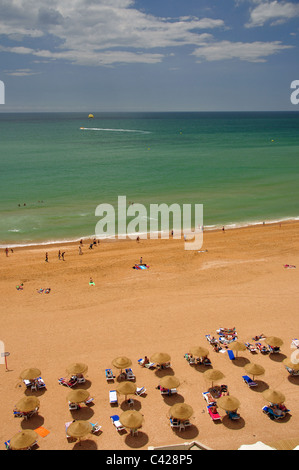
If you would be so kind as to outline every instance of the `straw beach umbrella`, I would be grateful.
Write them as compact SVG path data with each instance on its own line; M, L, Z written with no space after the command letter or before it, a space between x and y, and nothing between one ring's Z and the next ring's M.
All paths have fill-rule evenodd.
M38 435L35 431L28 429L19 432L12 437L10 441L10 448L13 450L23 450L27 449L33 445L37 440L38 439Z
M200 346L194 346L189 349L189 354L193 355L195 357L204 357L208 356L209 352L208 349L205 348Z
M283 340L277 337L273 336L269 337L267 337L266 340L267 344L272 347L279 347L283 345Z
M271 389L267 389L262 393L264 398L271 403L276 404L280 404L285 402L285 396L281 392Z
M124 381L119 384L116 389L117 393L122 394L120 395L125 395L125 399L127 399L127 395L131 395L135 393L136 389L137 388L135 383L127 381Z
M239 341L237 341L233 342L230 346L230 349L236 352L236 356L237 356L239 351L243 351L247 349L246 348L245 344Z
M136 430L140 428L141 427L144 420L143 415L139 412L135 410L127 410L120 415L119 419L122 425L131 430Z
M253 363L249 363L244 366L245 371L253 376L253 380L255 375L256 376L262 375L265 373L265 369L260 365Z
M86 373L88 369L88 367L86 364L82 363L73 363L69 365L66 370L68 374L73 375L80 375Z
M32 381L41 376L41 371L37 368L30 368L22 371L22 372L20 375L20 379Z
M212 382L212 386L213 386L213 382L216 381L220 380L225 377L223 373L221 371L214 369L209 369L203 373L204 376L207 380Z
M90 422L82 420L78 420L73 422L72 422L68 428L67 429L67 434L71 437L75 438L80 439L86 436L92 432L92 425Z
M151 362L153 362L159 364L164 364L170 362L171 358L169 354L161 352L156 352L158 353L154 353L150 358Z
M180 420L186 420L190 418L193 414L193 408L189 405L185 403L176 403L170 408L169 413L170 417Z
M282 361L285 366L286 367L295 371L299 371L299 362L292 362L291 358L287 358Z
M132 365L132 361L128 358L124 356L122 356L115 358L112 362L113 366L122 371L122 369L129 367Z
M24 412L24 413L33 411L37 408L39 407L40 403L39 399L37 397L31 396L27 396L29 397L24 397L20 400L18 402L15 407L17 411Z
M177 388L180 384L180 382L178 378L174 376L163 376L165 377L161 378L160 383L159 382L160 387L170 390L170 389Z
M229 395L230 396L224 396L220 397L217 401L217 404L218 406L226 411L234 411L238 409L240 405L240 403L238 399L234 397Z
M71 390L68 394L67 397L67 401L71 402L72 403L76 403L76 404L84 402L88 399L90 395L88 391L84 389L79 389L75 390Z

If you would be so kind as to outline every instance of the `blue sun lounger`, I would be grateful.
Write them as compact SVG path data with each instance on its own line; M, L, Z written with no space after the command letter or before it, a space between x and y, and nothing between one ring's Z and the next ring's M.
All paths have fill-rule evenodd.
M243 381L250 387L257 386L258 384L252 380L249 376L245 375L246 376L242 376Z
M228 355L230 360L235 360L235 356L233 352L233 351L228 349L228 351L227 349Z

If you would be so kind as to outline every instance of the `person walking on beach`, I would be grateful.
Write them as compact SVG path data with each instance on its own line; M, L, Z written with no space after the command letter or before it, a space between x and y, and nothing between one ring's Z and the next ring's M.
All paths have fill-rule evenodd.
M61 258L61 252L59 249L58 256L59 261Z
M79 255L82 255L82 249L80 244L79 247Z
M62 252L61 256L63 260L64 261L65 261L64 258L65 252Z
M45 258L45 262L48 262L48 253L46 252Z
M7 246L5 250L6 256L7 258L8 256L8 250Z

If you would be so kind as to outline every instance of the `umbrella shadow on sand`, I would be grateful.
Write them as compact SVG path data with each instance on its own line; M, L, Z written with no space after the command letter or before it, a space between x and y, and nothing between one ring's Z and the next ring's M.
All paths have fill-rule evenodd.
M183 396L177 393L176 394L170 395L162 395L163 398L166 405L172 406L177 403L182 403L185 401Z
M272 361L277 362L282 362L285 358L286 360L287 356L279 352L280 353L273 353L269 354L269 357Z
M266 390L267 389L269 389L269 385L265 382L261 380L258 380L254 379L254 382L258 385L250 388L253 392L257 392L260 393Z
M44 423L44 417L38 414L34 416L27 420L25 419L22 420L21 424L21 428L25 430L26 429L31 429L33 430L43 425Z
M233 365L234 365L238 367L243 367L250 362L247 358L240 356L242 357L235 357L235 359L231 361Z
M177 428L173 428L173 432L177 435L176 436L185 440L192 440L196 438L199 434L199 431L197 427L198 426L192 425L184 430L181 431Z
M92 384L92 382L90 380L86 379L85 382L81 383L80 383L79 387L80 385L80 389L85 389L85 390L90 388Z
M71 417L72 415L73 420L84 420L89 421L87 420L91 419L94 414L94 411L88 407L85 407L85 406L78 410L74 410L70 411Z
M297 376L288 375L288 381L293 384L295 385L299 385L299 375Z
M198 364L196 364L192 367L198 372L202 372L201 373L205 372L205 371L213 368L212 364L210 365Z
M227 415L223 417L222 420L223 425L229 429L234 430L238 430L242 429L245 425L245 420L241 417L237 420L231 420Z
M163 369L156 369L155 371L155 375L160 378L165 377L163 376L168 376L175 375L174 371L170 366L169 368Z
M134 436L133 437L129 431L126 437L125 438L125 442L128 447L137 449L143 447L148 443L149 439L147 434L139 430L138 429L138 434Z
M98 448L97 443L89 439L85 439L77 442L76 442L72 450L97 450Z
M142 407L140 402L134 398L133 398L133 409L139 412ZM121 403L120 407L122 411L126 411L132 408L130 408L130 405L127 400L125 400Z
M35 391L31 391L30 389L26 389L24 393L26 397L27 396L32 396L39 397L45 394L47 390L46 389L42 389Z

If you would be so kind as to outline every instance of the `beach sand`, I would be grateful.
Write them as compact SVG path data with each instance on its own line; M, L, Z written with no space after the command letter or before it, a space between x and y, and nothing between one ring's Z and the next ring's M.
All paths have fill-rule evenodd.
M299 411L299 377L290 377L281 361L293 352L291 341L299 335L298 301L299 247L299 223L286 222L281 224L265 225L223 231L205 232L202 252L184 250L184 240L153 240L104 242L90 250L88 242L84 241L83 256L79 256L78 243L57 246L53 245L16 249L6 257L2 249L0 269L1 307L1 339L10 355L7 359L8 371L0 365L0 411L1 421L0 438L1 446L21 429L44 427L51 433L38 439L39 449L121 449L128 450L198 441L213 449L236 449L242 444L250 444L260 440L269 443L285 439L299 439L298 425ZM147 396L136 397L134 407L144 415L144 423L136 438L129 433L118 434L109 417L129 409L123 397L119 397L119 407L110 407L109 390L115 389L119 381L107 384L104 370L111 367L116 375L120 372L112 366L112 360L120 355L131 359L137 386L147 388ZM209 349L213 368L221 370L226 377L218 383L226 383L230 394L239 399L241 419L234 422L229 420L221 409L222 422L215 424L209 417L202 394L211 386L203 376L204 366L190 366L184 357L190 346L201 345ZM254 335L279 336L284 342L279 355L252 354L248 351L242 352L234 363L230 361L227 354L215 353L205 338L206 333L216 336L216 329L236 327L239 341L250 341ZM94 405L75 412L69 412L66 396L69 390L59 385L57 379L66 376L66 367L75 361L88 364L87 382L79 388L87 388L94 399ZM65 423L73 419L86 419L101 424L103 432L98 436L92 435L80 445L66 441ZM290 413L285 419L274 422L262 413L262 407L267 404L261 393L268 387L284 392ZM167 417L170 406L178 402L184 402L193 406L192 426L183 432L172 431ZM40 398L39 415L26 421L13 416L13 407L20 398L32 394ZM29 367L38 367L47 386L47 391L27 392L19 379L20 372ZM170 353L172 368L162 371L144 369L137 363L138 359L160 351ZM255 378L259 387L250 390L242 381L243 367L248 362L260 363L266 370L265 375ZM181 381L177 395L163 397L156 388L163 375L175 375ZM131 269L141 258L151 267L146 270ZM38 293L36 289L49 287L50 294ZM58 249L66 252L64 261L58 259ZM297 265L297 269L285 269L284 264ZM22 281L25 287L21 292L15 288ZM96 286L88 285L91 276ZM47 250L50 262L44 262Z

